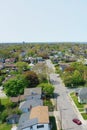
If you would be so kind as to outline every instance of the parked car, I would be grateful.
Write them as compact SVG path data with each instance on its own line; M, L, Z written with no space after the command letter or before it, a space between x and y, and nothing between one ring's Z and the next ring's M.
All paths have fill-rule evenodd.
M74 117L73 122L79 125L83 124L82 123L79 119L75 118Z

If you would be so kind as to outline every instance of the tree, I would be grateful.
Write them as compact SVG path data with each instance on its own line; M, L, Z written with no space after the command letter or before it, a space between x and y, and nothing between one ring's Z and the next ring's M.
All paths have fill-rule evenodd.
M71 64L71 66L74 70L78 70L81 74L82 73L84 72L84 68L85 66L80 62L75 62Z
M27 71L27 73L26 71L24 75L25 77L28 81L29 86L27 87L31 87L29 88L34 87L35 87L39 84L39 80L37 74L33 71Z
M28 63L24 62L17 62L16 64L20 73L22 73L22 71L28 69Z
M72 76L72 78L73 84L77 85L84 84L85 83L83 75L81 75L81 73L77 70L75 70Z
M54 91L54 86L52 84L48 83L42 83L37 86L42 88L42 92L47 96L52 96Z
M43 82L47 81L47 77L46 68L47 67L45 63L37 63L32 69L38 76L40 83Z
M71 73L70 73L66 71L65 70L65 74L64 72L62 77L65 84L65 86L70 87L71 87L72 81L72 77Z
M18 75L19 76L9 79L4 85L4 89L6 93L8 96L12 96L13 98L13 96L17 96L21 94L23 94L24 90L24 88L28 86L28 83L24 76Z

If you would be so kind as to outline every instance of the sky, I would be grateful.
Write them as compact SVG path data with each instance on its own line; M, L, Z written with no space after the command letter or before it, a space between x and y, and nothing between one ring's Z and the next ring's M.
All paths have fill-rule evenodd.
M0 0L0 43L5 42L51 42L87 42L87 0Z

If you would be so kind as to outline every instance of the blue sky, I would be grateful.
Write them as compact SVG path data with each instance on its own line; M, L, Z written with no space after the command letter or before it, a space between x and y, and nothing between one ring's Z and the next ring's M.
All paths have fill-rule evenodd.
M64 41L79 42L87 42L87 0L0 0L0 42L24 42L22 41L29 42L60 42Z

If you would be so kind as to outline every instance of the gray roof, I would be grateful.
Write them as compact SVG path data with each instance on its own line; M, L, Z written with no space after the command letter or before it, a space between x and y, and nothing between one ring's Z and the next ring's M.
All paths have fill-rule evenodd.
M29 127L38 123L38 119L36 118L29 120L29 117L30 113L29 112L27 113L22 114L19 120L19 122L17 130L21 130L27 127Z
M37 88L25 88L24 93L25 96L34 95L41 94L41 88L39 87L35 87Z
M31 106L34 107L40 105L42 106L43 105L43 101L40 99L37 100L33 99L32 100L28 100L20 103L19 109L28 108Z
M19 118L20 116L16 114L12 114L14 115L10 115L5 119L7 120L8 119L15 118Z
M38 123L38 119L36 118L26 121L20 125L19 123L17 130L23 130L23 129L34 125Z
M29 120L30 113L28 111L27 113L23 113L20 118L19 121L20 126L22 124L27 120Z
M84 87L80 89L78 95L80 98L81 99L87 99L87 87Z

